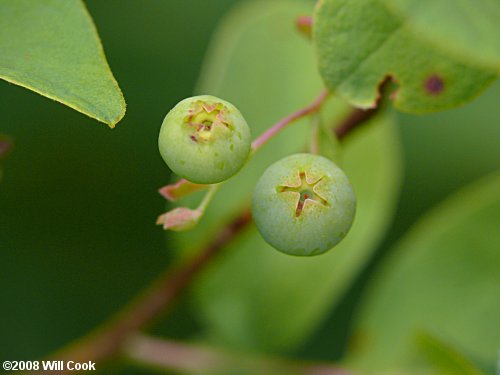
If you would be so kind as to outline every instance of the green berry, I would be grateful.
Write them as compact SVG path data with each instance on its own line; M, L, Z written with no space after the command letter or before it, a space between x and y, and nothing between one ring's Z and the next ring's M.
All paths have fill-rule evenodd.
M159 148L161 156L172 171L178 175L194 183L205 184L217 183L226 180L238 172L247 160L251 146L251 139L250 130L244 118L235 106L228 102L210 95L203 95L185 99L178 103L166 116L162 124L159 136Z
M259 179L253 194L252 205L254 221L260 233L267 242L279 251L292 255L303 256L309 256L323 253L332 248L345 237L351 226L354 218L356 202L353 190L344 172L331 161L321 156L309 154L294 154L278 161L270 166Z

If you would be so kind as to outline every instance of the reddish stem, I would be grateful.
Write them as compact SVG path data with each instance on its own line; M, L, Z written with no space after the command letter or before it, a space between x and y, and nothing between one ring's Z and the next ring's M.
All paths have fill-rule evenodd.
M200 345L188 344L139 335L135 335L130 338L125 347L126 356L133 360L146 365L181 372L211 374L229 374L234 373L257 374L317 375L352 375L352 373L328 363L320 363L301 361L277 357L269 357L255 354L241 353Z
M287 126L295 121L313 113L319 110L329 94L328 90L324 90L310 105L293 113L279 121L268 129L261 135L252 142L252 148L255 152L279 132Z
M100 362L113 357L120 351L123 344L130 335L145 327L172 305L178 295L223 248L246 227L251 220L251 210L247 209L216 235L213 240L209 243L191 259L174 269L163 274L154 284L127 308L106 326L70 346L66 349L53 355L53 360L59 360L81 362L87 361ZM60 375L75 373L67 371L58 371L52 373Z
M388 91L393 80L392 76L387 76L379 83L378 90L378 95L373 108L365 109L354 108L344 119L341 123L332 130L339 140L341 140L361 125L366 123L378 113L383 106L383 102L385 102L385 98L389 95Z
M293 113L279 121L269 128L260 136L252 142L252 150L255 151L261 147L273 137L287 126L295 121L315 112L319 110L321 106L328 96L328 91L324 90L310 105ZM194 192L207 188L209 185L194 184L184 179L182 179L174 184L167 185L159 189L159 193L168 200L175 201Z
M221 251L229 243L251 223L251 215L250 210L246 209L216 235L213 240L187 261L164 274L140 296L105 326L54 355L52 359L80 362L90 361L99 362L110 359L119 353L127 339L145 327L158 317L161 313L170 308L177 297L192 281ZM255 150L261 147L273 136L292 122L319 110L329 93L325 90L315 101L308 106L288 116L274 125L253 142L253 149ZM372 116L367 114L361 115L360 110L354 110L352 114L334 131L341 140L355 128ZM47 372L60 375L71 374L67 371Z
M340 124L339 126L333 129L334 133L337 137L340 140L344 139L347 135L352 133L352 131L360 125L365 123L373 117L378 111L380 107L376 107L370 109L364 110L356 108L352 110Z

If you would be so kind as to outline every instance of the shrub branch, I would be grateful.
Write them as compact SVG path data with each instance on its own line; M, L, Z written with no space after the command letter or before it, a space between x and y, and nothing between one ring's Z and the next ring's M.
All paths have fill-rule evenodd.
M251 223L251 214L248 207L243 212L229 223L216 234L213 239L192 257L168 270L115 317L99 329L55 353L50 359L79 362L92 361L99 364L116 356L123 353L126 347L125 343L154 321L164 312L170 308L181 293L210 262L236 237ZM254 151L260 148L272 137L293 122L318 111L328 95L328 91L324 91L308 106L284 118L271 127L253 142L252 147ZM356 128L372 117L376 112L377 108L364 111L355 108L334 130L335 134L342 140ZM60 375L69 374L68 371L46 372ZM339 370L335 372L325 372L331 374L345 374ZM302 372L302 374L313 374L316 372ZM130 346L126 350L130 355Z
M134 335L129 339L124 347L124 352L128 358L140 364L164 369L190 373L219 374L239 373L264 374L311 375L352 375L343 369L324 363L312 363L281 358L275 358L259 355L251 355L199 345L187 344L140 335Z

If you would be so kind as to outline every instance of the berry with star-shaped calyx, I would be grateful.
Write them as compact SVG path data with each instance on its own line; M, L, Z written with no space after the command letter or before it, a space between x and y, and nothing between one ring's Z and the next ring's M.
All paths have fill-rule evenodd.
M185 99L178 103L166 116L161 126L158 143L161 156L173 172L192 182L200 184L212 184L226 180L238 172L247 160L250 151L251 143L250 130L244 118L235 106L228 102L213 96L203 95Z
M344 238L352 225L356 206L354 193L345 173L331 161L321 156L309 154L294 154L278 161L270 166L260 178L253 193L252 202L253 217L259 231L265 240L277 250L291 255L306 256L321 254L332 248Z

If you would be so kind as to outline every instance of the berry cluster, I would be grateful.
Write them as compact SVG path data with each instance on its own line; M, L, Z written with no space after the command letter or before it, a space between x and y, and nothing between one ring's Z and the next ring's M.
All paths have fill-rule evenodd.
M308 256L322 254L335 246L345 237L353 222L356 204L354 193L346 175L340 168L327 158L317 155L302 153L288 156L269 166L257 183L252 198L252 210L255 223L262 236L271 246L284 253L300 256ZM196 184L214 184L229 179L242 168L249 156L251 145L250 129L241 114L234 105L212 96L204 95L186 99L177 104L165 117L159 134L159 149L164 160L173 172ZM198 208L196 221L201 213Z

